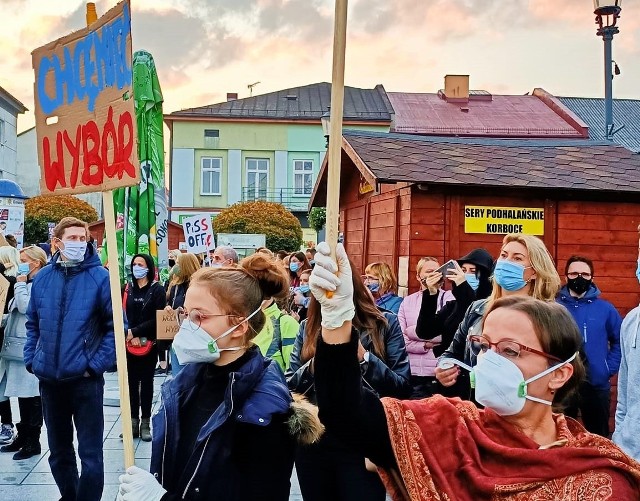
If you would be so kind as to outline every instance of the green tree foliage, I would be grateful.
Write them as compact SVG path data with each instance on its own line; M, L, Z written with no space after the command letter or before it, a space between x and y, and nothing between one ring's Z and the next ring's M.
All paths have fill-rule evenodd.
M302 228L297 218L282 205L278 203L261 201L253 201L234 204L221 212L214 220L214 233L233 233L266 234L266 246L273 251L284 250L290 252L299 250L302 244Z
M48 233L48 221L37 217L25 216L24 237L24 245L31 245L43 242L47 242L49 238Z
M321 231L325 225L326 221L326 208L322 207L313 207L308 214L308 219L310 228L317 232Z

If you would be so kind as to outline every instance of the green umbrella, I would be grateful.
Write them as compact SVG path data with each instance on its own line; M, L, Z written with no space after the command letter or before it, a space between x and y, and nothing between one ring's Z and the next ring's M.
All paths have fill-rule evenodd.
M133 81L138 137L138 156L141 168L141 181L139 186L114 190L114 203L116 214L116 233L121 279L126 280L128 264L136 253L146 253L151 255L160 269L161 279L165 275L168 264L168 215L166 203L164 175L164 157L162 95L153 58L150 53L143 51L136 51L133 57Z

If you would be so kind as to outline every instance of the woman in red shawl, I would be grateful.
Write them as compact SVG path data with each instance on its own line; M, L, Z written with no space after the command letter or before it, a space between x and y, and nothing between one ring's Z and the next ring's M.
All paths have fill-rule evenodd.
M584 374L584 368L576 355L580 347L580 335L570 315L561 306L527 297L507 297L495 301L485 316L482 335L470 339L479 356L473 371L477 400L486 407L480 410L470 402L436 396L424 400L408 401L386 398L380 400L361 386L357 352L357 335L352 328L353 309L350 267L343 246L337 246L337 263L329 257L328 246L324 243L317 246L316 263L310 282L312 292L322 306L322 336L318 342L315 359L315 383L321 419L327 428L360 451L377 465L379 473L394 500L517 500L522 501L545 500L640 500L640 465L607 439L588 433L578 422L552 411L552 403L557 404L576 388Z

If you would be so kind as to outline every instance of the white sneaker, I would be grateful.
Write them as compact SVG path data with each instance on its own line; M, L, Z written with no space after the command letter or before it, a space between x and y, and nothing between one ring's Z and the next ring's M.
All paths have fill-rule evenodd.
M2 424L0 431L0 445L4 445L12 443L15 437L15 432L14 428L12 424Z

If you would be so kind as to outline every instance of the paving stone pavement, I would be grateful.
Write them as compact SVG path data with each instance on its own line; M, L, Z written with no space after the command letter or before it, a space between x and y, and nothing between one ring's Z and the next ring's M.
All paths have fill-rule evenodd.
M59 499L59 492L51 474L48 462L49 453L46 430L44 427L41 439L42 452L39 456L16 462L12 458L13 453L0 453L0 500L5 501L53 501ZM104 457L105 483L102 501L114 501L117 495L118 478L124 471L122 442L119 436L121 429L119 407L104 406L105 429L103 434L104 442ZM134 438L136 464L148 470L151 456L151 444ZM117 398L117 374L107 374L105 378L105 402L110 403ZM291 490L290 501L303 501L295 472L291 480ZM159 388L165 377L155 377L154 410L158 405ZM16 399L11 399L14 421L18 421L19 412Z

